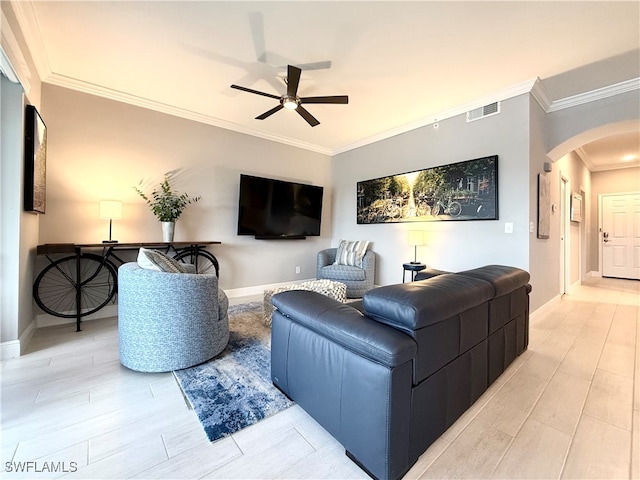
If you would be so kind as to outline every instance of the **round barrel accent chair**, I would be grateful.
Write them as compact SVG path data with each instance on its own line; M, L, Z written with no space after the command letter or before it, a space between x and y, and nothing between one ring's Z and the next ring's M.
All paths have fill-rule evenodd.
M228 300L223 291L218 288L218 278L211 274L177 273L142 268L134 261L120 266L118 272L118 319L120 362L127 368L143 372L163 372L187 368L211 359L223 351L229 341Z
M369 245L369 241L351 241L341 240L338 247L321 250L317 255L317 279L327 279L346 284L346 298L361 298L366 292L374 287L376 255L373 251L367 249Z

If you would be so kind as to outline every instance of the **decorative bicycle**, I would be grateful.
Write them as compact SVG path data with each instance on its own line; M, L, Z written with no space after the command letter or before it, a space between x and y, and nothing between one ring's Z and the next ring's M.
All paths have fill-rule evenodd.
M445 214L455 217L459 216L462 212L462 208L461 204L457 201L449 199L447 204L441 200L437 200L436 204L432 208L431 214L434 216L438 216L441 211Z
M45 254L50 263L40 272L34 283L33 290L34 300L44 312L61 318L76 318L79 332L80 318L95 313L107 305L117 293L117 266L125 262L113 250L133 250L141 247L162 248L175 251L174 260L194 265L197 273L213 273L219 276L219 264L215 256L203 248L208 244L218 244L221 242L175 242L173 243L151 243L85 244L81 245L69 244L50 244L38 246L38 254ZM103 254L82 253L81 248L94 248L103 247ZM48 255L61 253L75 253L55 260Z

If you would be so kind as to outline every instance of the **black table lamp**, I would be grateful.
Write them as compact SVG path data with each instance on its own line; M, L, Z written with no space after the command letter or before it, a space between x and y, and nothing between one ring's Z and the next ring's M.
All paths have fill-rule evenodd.
M112 220L114 219L118 220L122 218L122 202L113 200L100 200L100 219L109 219L109 240L103 240L103 243L117 243L117 240L112 240Z
M418 264L421 263L417 261L417 246L424 245L424 231L409 231L409 237L408 244L414 246L414 261L410 262L412 264Z

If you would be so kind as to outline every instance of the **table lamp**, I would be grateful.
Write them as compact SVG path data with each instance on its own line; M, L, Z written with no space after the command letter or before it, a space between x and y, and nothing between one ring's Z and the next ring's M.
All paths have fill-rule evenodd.
M414 246L414 261L410 262L412 264L418 264L421 263L417 261L417 246L424 244L424 231L409 231L409 237L408 244Z
M102 242L103 243L117 243L117 240L112 240L112 220L114 219L118 220L122 218L122 202L113 200L100 200L100 219L109 219L109 239Z

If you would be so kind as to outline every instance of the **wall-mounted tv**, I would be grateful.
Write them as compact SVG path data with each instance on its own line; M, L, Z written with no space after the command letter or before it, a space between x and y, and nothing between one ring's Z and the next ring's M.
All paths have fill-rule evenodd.
M323 193L323 187L240 174L240 183L238 223L237 235L252 235L259 239L302 239L308 236L320 236Z

